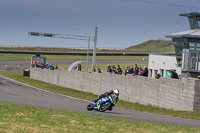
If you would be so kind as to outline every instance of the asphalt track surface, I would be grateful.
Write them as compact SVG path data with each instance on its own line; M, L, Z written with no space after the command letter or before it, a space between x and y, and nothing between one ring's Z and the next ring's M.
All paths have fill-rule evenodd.
M200 128L200 120L196 120L180 118L168 116L165 116L137 111L126 109L117 108L113 108L113 111L100 112L96 111L88 111L86 108L89 102L62 95L49 92L41 90L37 88L22 84L22 83L11 80L0 76L0 102L13 103L26 105L38 107L48 109L60 110L77 112L95 115L109 117L139 121L154 123L159 123L168 125L177 126L191 127Z
M31 62L29 61L11 61L7 62L0 62L0 70L15 71L19 72L23 72L26 69L30 67ZM132 65L137 64L148 64L148 61L96 61L96 64L134 64ZM55 64L62 65L71 64L75 61L48 61L49 63L55 65ZM89 62L90 64L92 63L90 62ZM6 67L7 64L7 69ZM19 64L19 68L18 66Z

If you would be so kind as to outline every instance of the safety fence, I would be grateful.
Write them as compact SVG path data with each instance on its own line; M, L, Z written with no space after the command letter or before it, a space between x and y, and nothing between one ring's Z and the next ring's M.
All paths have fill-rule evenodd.
M71 88L77 90L86 92L90 92L98 95L108 90L114 89L118 89L120 91L120 95L119 99L130 102L143 104L144 106L149 104L157 107L176 110L189 111L196 110L200 110L200 80L191 78L175 79L167 78L155 79L147 77L139 76L135 76L127 75L127 76L112 74L106 72L102 73L89 73L76 71L56 70L52 70L36 68L31 68L30 73L30 78L34 79L57 85L64 87Z

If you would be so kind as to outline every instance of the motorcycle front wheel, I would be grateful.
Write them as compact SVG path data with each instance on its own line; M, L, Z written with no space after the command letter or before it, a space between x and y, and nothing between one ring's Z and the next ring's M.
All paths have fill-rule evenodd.
M92 103L91 103L87 106L87 110L92 111L93 110L92 105Z

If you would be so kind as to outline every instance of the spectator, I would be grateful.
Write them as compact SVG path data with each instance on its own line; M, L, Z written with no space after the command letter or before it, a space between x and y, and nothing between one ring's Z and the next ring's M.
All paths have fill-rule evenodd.
M36 62L34 58L33 60L33 67L35 67L36 66Z
M81 65L82 64L78 64L78 68L77 66L78 71L81 71L82 70Z
M112 72L111 67L108 63L107 68L107 72Z
M117 65L117 69L116 70L118 74L122 75L122 68L121 70L120 65Z
M54 66L52 64L50 67L50 70L54 70Z
M77 66L76 64L73 68L74 72L75 71L77 70Z
M200 79L200 74L199 72L198 79Z
M148 69L145 65L144 67L143 76L148 77Z
M51 66L49 62L47 65L47 69L50 69Z
M171 78L171 70L168 70L166 74L167 76L167 78Z
M128 65L125 71L125 77L128 73L129 74L130 67L129 69Z
M172 72L171 77L172 78L179 79L178 75L175 70L170 71Z
M44 67L43 63L42 65L41 63L41 69L45 68Z
M160 79L161 75L157 72L159 71L157 70L154 71L155 75L155 79Z
M132 64L129 69L129 74L133 74L134 72Z
M96 69L98 73L102 73L102 72L101 68L97 67Z
M56 63L55 68L57 71L58 69L58 65Z
M111 68L112 72L112 73L116 73L116 68L114 64Z
M141 76L143 75L143 70L141 66L139 69L138 75Z
M135 68L134 75L138 75L139 69L137 65L138 64L135 64Z

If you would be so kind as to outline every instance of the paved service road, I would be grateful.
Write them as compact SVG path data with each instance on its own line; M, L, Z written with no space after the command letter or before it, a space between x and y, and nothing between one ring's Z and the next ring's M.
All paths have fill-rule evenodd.
M30 67L31 62L29 61L11 61L7 62L0 62L0 70L15 71L19 72L23 72L26 69ZM148 64L148 61L97 61L96 64L112 64L110 65L115 64ZM49 63L55 65L55 64L62 65L71 64L75 61L48 61ZM6 67L7 64L7 69ZM19 64L19 68L18 66ZM90 63L91 65L91 62Z
M39 107L42 108L59 110L63 110L83 113L96 115L109 117L120 118L137 121L141 121L155 123L160 123L169 125L178 126L193 127L200 128L200 120L195 120L180 118L173 117L169 116L165 116L147 113L131 110L126 109L114 108L113 111L100 112L94 111L88 111L86 108L88 104L88 102L80 100L57 94L44 91L41 90L36 88L21 84L21 83L14 81L5 78L0 76L0 102L5 102L21 104Z

